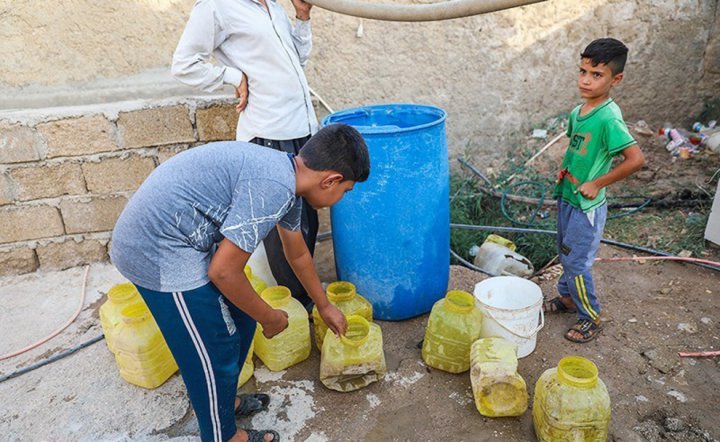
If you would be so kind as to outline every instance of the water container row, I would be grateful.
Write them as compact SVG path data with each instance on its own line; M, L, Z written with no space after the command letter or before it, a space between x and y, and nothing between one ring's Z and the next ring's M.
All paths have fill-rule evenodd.
M130 283L123 283L112 287L107 294L108 300L98 309L106 344L115 357L120 376L129 383L150 389L156 388L161 385L179 369L152 315L135 286ZM254 369L252 359L253 349L252 343L242 370L239 385L244 384L252 376ZM250 267L246 267L245 272L254 289L259 292L263 291L267 286L264 281L254 276Z
M99 312L101 323L107 346L114 355L121 377L129 383L150 389L155 388L162 384L179 369L156 323L135 286L129 283L113 286L107 293L108 299L101 307Z
M339 281L328 285L327 292L329 301L334 305L348 318L348 329L345 336L337 337L324 322L316 307L312 312L315 331L315 340L317 347L321 350L320 381L329 388L340 391L352 391L363 387L382 378L386 372L381 329L377 324L372 323L372 307L361 295L357 294L353 284ZM288 315L288 328L271 339L266 338L262 333L262 326L258 325L254 338L255 353L270 370L275 371L283 370L308 358L311 350L310 330L308 315L301 303L292 297L289 289L281 286L266 288L260 295L273 308L284 310Z
M422 347L422 358L428 366L452 373L460 373L470 370L470 377L476 408L482 415L490 417L520 416L528 409L528 395L526 383L518 372L518 344L503 337L485 337L483 312L478 308L475 297L468 292L453 290L433 306L428 322ZM548 370L542 375L536 384L533 417L536 433L541 441L589 441L606 440L610 418L610 404L607 389L599 378L595 365L587 359L571 356L562 359L557 368ZM508 295L495 291L495 298Z

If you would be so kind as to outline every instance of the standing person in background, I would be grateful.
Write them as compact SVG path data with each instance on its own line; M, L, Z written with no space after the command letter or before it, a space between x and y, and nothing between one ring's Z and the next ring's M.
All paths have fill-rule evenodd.
M577 84L583 103L575 107L569 117L567 135L570 140L557 180L554 196L558 201L558 232L557 239L558 253L563 271L557 286L559 296L546 303L545 308L548 312L577 314L578 320L563 336L574 343L585 343L597 338L604 328L604 319L592 276L592 269L603 235L607 214L606 189L609 185L621 181L641 169L645 163L644 156L626 126L620 108L610 96L612 89L620 84L624 77L624 69L627 59L628 49L621 41L611 38L601 38L590 43L580 55ZM613 157L622 158L613 168Z
M236 134L236 141L246 141L297 155L305 143L318 129L317 119L311 102L308 83L303 71L312 48L310 16L311 5L301 0L291 0L295 10L294 26L282 6L274 0L197 0L191 12L190 17L174 54L172 64L172 75L182 83L210 92L226 84L232 86L239 101L236 107L239 117ZM311 309L311 300L284 257L282 245L277 230L273 229L264 241L271 271L278 284L288 287L296 298ZM303 201L301 230L308 248L313 255L318 229L318 212Z

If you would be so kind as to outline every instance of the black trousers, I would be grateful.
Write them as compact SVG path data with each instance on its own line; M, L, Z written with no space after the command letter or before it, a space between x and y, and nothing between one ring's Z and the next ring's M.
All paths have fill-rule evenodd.
M276 228L274 228L263 241L271 271L278 284L289 288L293 296L304 305L308 305L311 299L286 260L280 238ZM319 225L317 211L303 200L301 227L302 235L311 254L313 256ZM301 138L292 140L271 140L260 138L254 138L249 142L289 153L297 154L310 137Z

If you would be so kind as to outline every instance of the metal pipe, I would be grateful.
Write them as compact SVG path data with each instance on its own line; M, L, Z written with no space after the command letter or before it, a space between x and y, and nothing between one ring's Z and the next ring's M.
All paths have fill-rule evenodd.
M453 0L430 4L412 5L382 4L370 3L354 0L306 0L312 5L338 13L357 17L378 20L408 22L437 21L471 16L542 2L547 0Z

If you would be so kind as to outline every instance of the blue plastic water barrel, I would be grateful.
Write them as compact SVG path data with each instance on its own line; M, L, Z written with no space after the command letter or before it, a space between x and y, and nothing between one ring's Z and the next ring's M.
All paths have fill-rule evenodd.
M449 273L449 172L445 125L446 113L438 107L408 104L392 104L363 107L336 112L326 117L322 124L343 123L353 126L363 135L369 148L371 167L369 179L358 185L330 210L336 267L339 279L354 283L358 291L372 303L375 317L384 320L401 320L428 312L435 301L443 297L447 289Z

